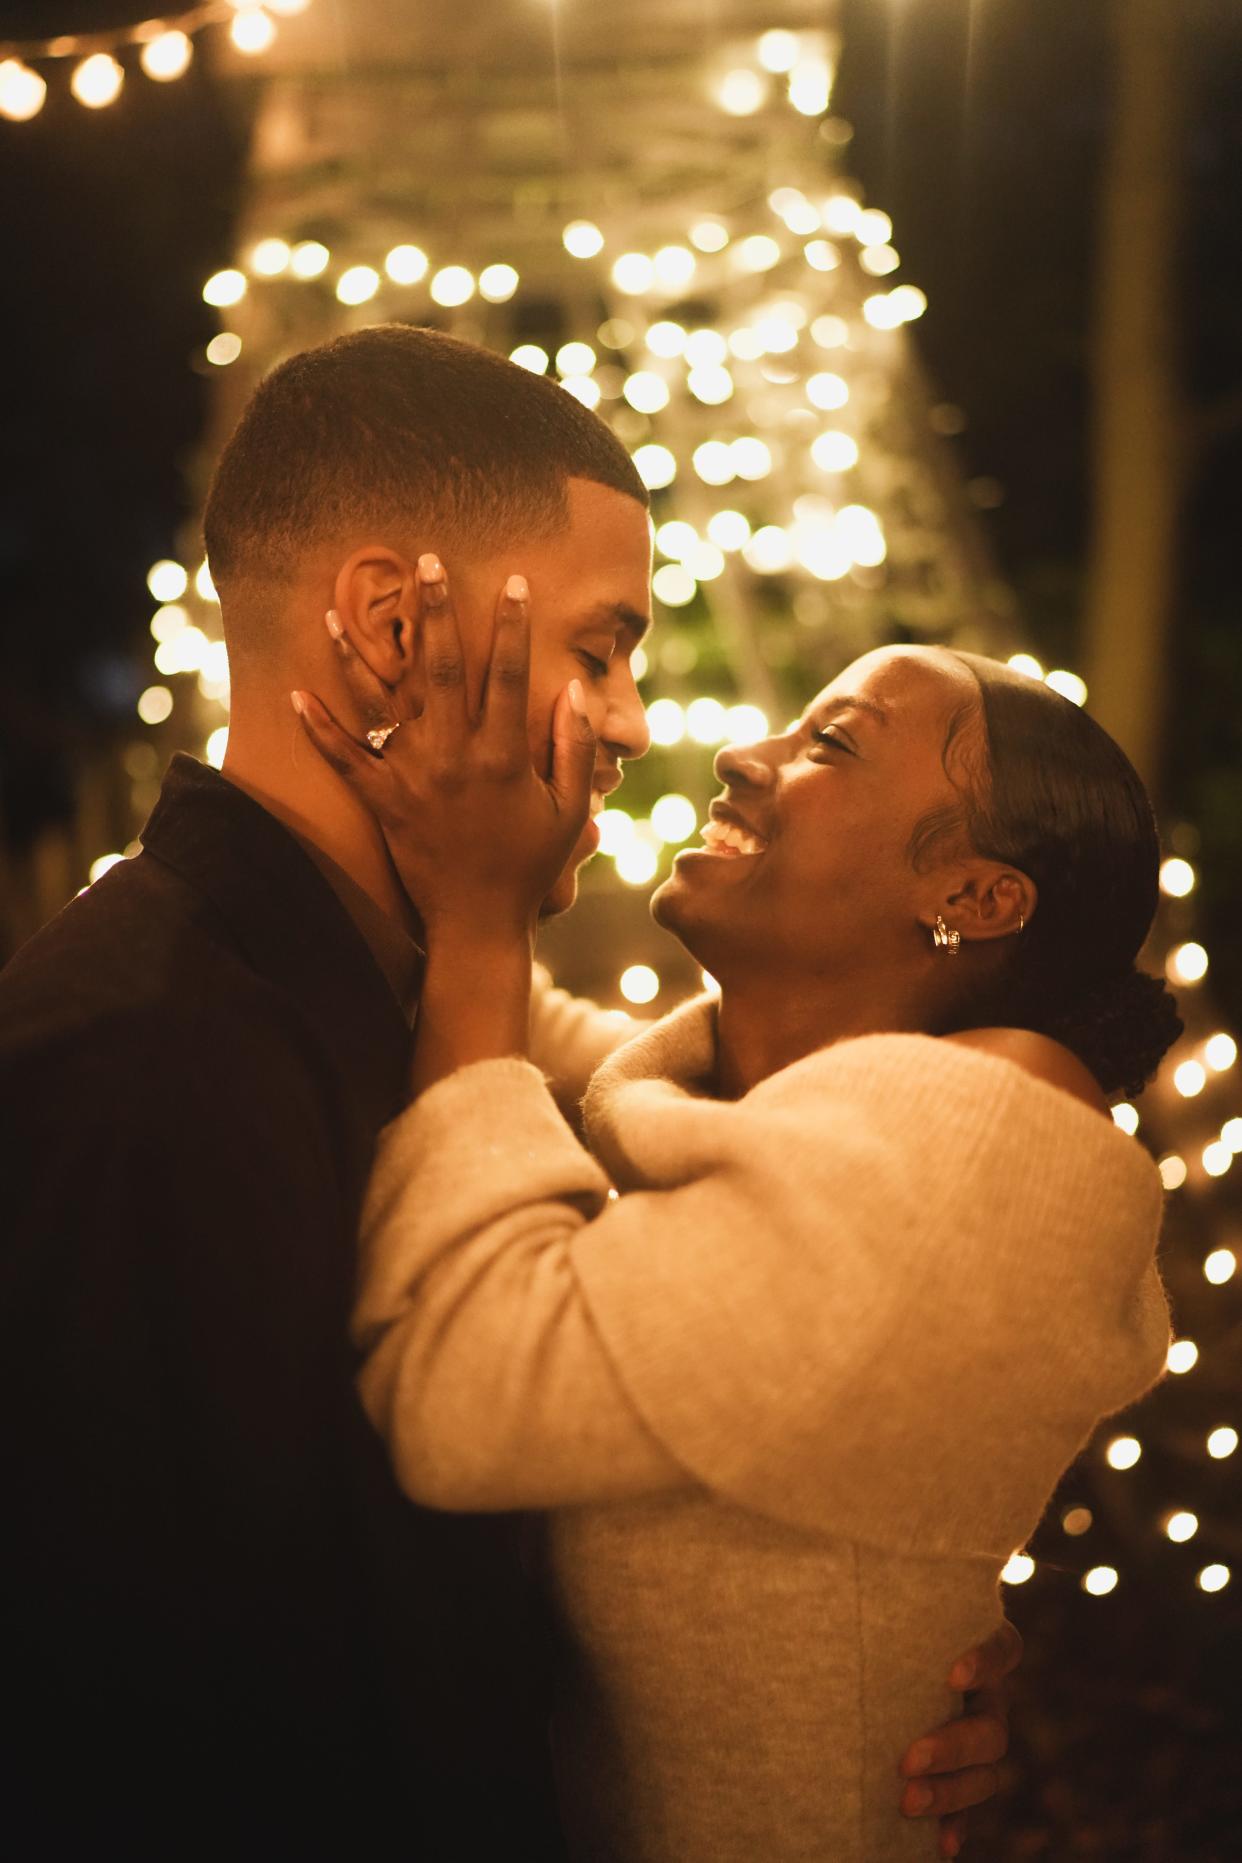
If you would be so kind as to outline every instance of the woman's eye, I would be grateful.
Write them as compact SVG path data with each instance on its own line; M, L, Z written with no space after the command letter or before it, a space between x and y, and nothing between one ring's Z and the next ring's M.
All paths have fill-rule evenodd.
M585 650L576 651L578 658L593 678L602 679L607 677L610 669L609 663Z
M815 742L846 752L851 755L856 754L853 749L843 738L838 735L832 725L818 729L812 731L812 737Z

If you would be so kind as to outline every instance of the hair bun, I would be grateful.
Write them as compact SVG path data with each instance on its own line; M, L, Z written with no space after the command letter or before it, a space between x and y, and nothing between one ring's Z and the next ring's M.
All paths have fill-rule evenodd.
M1043 1023L1041 1031L1062 1042L1086 1064L1108 1096L1132 1097L1140 1093L1155 1074L1162 1059L1184 1031L1175 999L1164 980L1133 967L1127 972L1087 992L1063 1012Z

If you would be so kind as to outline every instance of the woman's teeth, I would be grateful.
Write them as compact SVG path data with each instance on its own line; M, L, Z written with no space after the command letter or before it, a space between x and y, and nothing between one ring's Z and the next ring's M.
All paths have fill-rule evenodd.
M708 851L725 857L756 856L764 851L765 844L756 836L734 824L713 819L705 823L701 831L702 839Z

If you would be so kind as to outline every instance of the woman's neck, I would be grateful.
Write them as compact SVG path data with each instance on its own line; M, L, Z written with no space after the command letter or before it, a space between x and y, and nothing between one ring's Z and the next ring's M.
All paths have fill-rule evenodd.
M885 979L850 977L792 987L784 978L770 983L722 984L718 1015L717 1090L722 1098L739 1099L759 1082L821 1048L846 1039L877 1032L921 1032L932 1026L931 1005L907 986L901 990Z

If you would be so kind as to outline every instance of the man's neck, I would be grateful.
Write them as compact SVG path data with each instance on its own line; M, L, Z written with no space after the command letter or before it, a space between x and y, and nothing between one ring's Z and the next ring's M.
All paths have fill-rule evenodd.
M261 733L247 731L242 720L233 719L222 774L297 835L310 842L338 866L368 895L375 905L416 938L419 934L418 918L399 881L379 827L367 809L337 776L321 763L290 709L290 725Z

